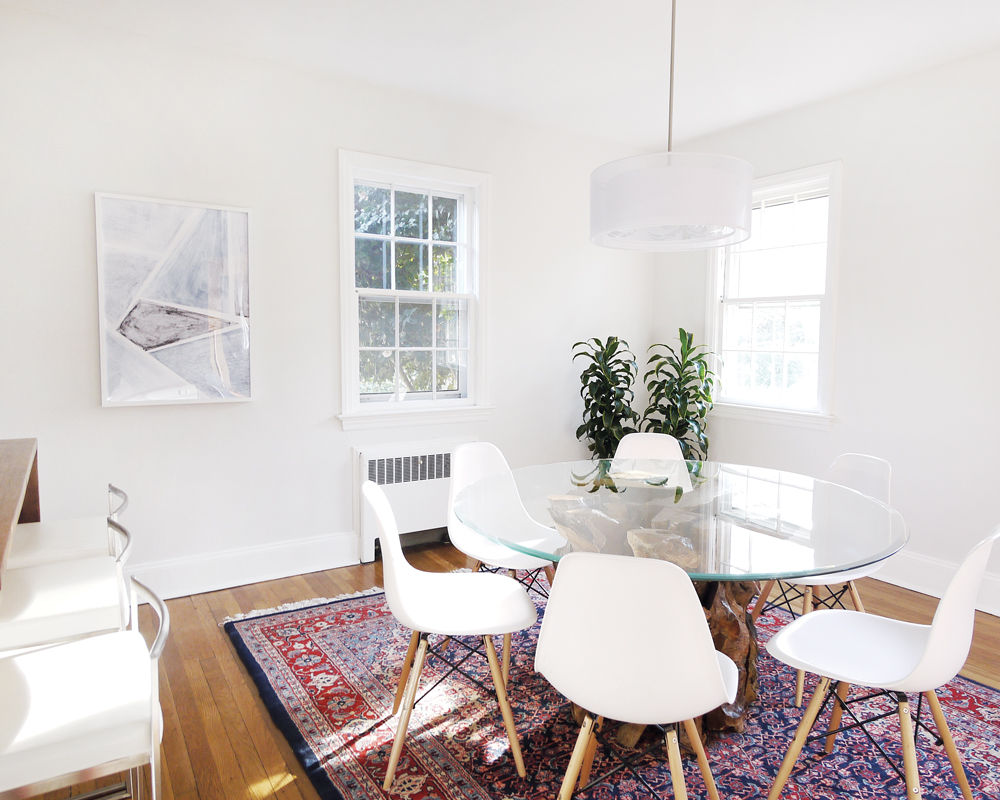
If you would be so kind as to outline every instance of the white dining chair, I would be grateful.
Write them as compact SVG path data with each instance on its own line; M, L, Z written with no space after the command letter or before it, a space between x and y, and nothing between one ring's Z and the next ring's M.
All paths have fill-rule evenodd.
M514 578L519 570L527 573L520 583L546 597L548 593L539 581L540 575L544 571L551 582L553 561L528 555L498 543L472 530L459 520L455 512L455 500L460 491L478 480L500 474L510 475L511 470L499 448L488 442L477 442L459 445L452 451L448 509L448 525L449 539L454 546L476 562L476 571L485 570L492 571L505 570ZM505 539L514 542L524 542L533 549L554 552L567 542L555 529L535 521L522 506L511 477L509 502L501 524ZM505 661L504 676L509 672Z
M513 716L492 637L525 629L533 625L537 617L536 609L523 588L508 576L489 573L431 573L418 570L408 563L403 553L393 512L382 489L371 480L362 485L363 495L374 513L381 545L386 600L393 615L400 623L413 631L403 665L392 712L401 711L383 787L386 791L390 789L400 757L426 656L433 655L450 664L444 655L430 647L428 635L442 635L450 641L456 637L481 636L518 775L524 777L526 773Z
M871 565L848 571L781 581L781 597L772 605L783 606L794 615L793 603L801 598L801 614L807 614L813 611L818 601L828 608L844 607L843 596L849 595L855 610L861 612L865 610L855 581L871 574L883 566L883 561ZM884 459L864 454L848 453L837 457L823 476L824 481L849 488L889 505L890 499L891 465ZM750 615L756 620L767 602L776 581L766 581ZM801 707L804 684L804 671L798 670L796 676L795 707ZM822 598L815 591L823 586L828 594Z
M106 524L115 534L117 555L77 559L14 569L5 569L0 597L0 652L9 651L124 629L130 621L133 600L123 573L123 567L131 551L131 534L119 523L107 517Z
M584 720L558 798L570 800L579 775L581 786L587 785L599 733L605 719L648 725L663 725L675 797L687 797L675 724L683 722L711 799L719 800L712 773L694 718L734 700L738 686L738 669L731 659L716 650L700 601L688 575L676 565L665 561L589 553L572 553L560 559L558 573L545 613L536 650L535 667L560 693L585 710Z
M614 455L614 459L623 459L683 461L684 457L677 439L669 434L645 432L626 434L619 442Z
M84 517L61 520L17 524L13 531L5 564L6 570L37 566L42 564L112 555L117 556L117 534L107 523L108 517L117 522L129 503L126 493L112 484L108 484L109 517L103 516Z
M955 677L966 661L972 641L977 593L991 551L1000 534L1000 525L972 550L953 576L929 626L845 610L820 610L801 617L777 632L766 644L767 651L776 659L795 668L819 674L820 679L770 791L768 800L778 799L822 707L832 698L834 707L827 733L816 737L826 740L826 751L832 753L850 685L881 690L896 702L900 728L907 797L918 798L920 792L913 719L906 693L921 693L927 700L954 774L966 800L974 798L935 690Z
M0 784L0 800L20 800L127 770L130 797L140 797L139 767L149 763L152 799L160 798L162 718L158 690L158 661L169 633L169 614L163 601L136 581L135 589L147 599L160 620L153 644L149 648L138 629L111 633L0 658Z

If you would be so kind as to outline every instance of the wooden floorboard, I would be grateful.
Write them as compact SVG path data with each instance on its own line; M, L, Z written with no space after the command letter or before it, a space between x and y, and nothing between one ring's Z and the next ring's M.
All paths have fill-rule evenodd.
M219 623L228 616L293 602L352 593L383 585L380 561L171 600L172 629L160 666L161 696L165 726L163 746L164 800L232 800L276 797L285 800L320 800L283 735L276 729L254 685ZM931 621L937 600L869 578L859 582L859 589L868 612L924 623ZM1000 624L999 618L979 613L971 655L962 674L1000 689L1000 660L996 655ZM472 566L472 562L448 545L428 545L406 551L408 559L421 570L442 571ZM140 616L143 630L150 636L156 623L146 608ZM47 795L46 800L60 800L70 796L67 791ZM74 787L73 794L81 794L84 787ZM115 782L116 775L97 783Z

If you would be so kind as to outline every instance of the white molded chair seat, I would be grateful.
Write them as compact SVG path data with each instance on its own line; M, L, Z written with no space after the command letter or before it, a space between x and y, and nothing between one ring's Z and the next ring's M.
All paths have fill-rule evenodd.
M593 737L605 718L637 724L671 724L683 722L711 797L718 798L705 751L693 719L734 700L738 686L738 668L727 656L716 651L700 601L688 575L674 564L659 560L577 552L562 557L546 610L536 650L535 667L563 695L587 711L559 796L560 800L569 800L582 770L581 784L586 784L596 745ZM675 726L667 732L668 753L675 796L685 796L683 771Z
M15 526L5 564L5 569L15 569L62 561L117 555L115 531L109 526L106 516L95 516L19 524ZM110 518L117 521L119 516L128 506L128 496L114 485L108 484Z
M428 633L449 636L477 635L482 637L513 757L520 777L526 775L511 709L506 696L506 673L511 632L530 627L537 619L536 609L524 590L514 579L501 575L485 573L429 573L418 570L408 563L403 553L394 516L385 493L374 482L366 481L362 487L363 496L373 510L382 546L383 572L386 600L394 617L413 631L408 651L405 657L393 707L393 715L402 707L383 787L386 791L390 789L400 757L424 662L429 650ZM503 670L498 660L492 636L504 634L505 654Z
M1000 526L970 552L953 577L935 612L931 625L921 625L844 610L823 610L803 615L776 633L765 646L773 657L793 667L822 676L770 792L768 800L775 800L780 794L834 681L839 699L846 699L849 684L901 693L923 693L927 699L964 797L973 800L968 783L935 691L957 675L969 653L974 627L976 598L989 555L1000 534ZM919 782L911 716L904 694L897 696L908 797L919 796ZM829 727L833 732L839 723L841 707L838 701ZM836 733L827 738L827 753L832 750Z
M677 439L669 434L646 432L648 433L632 433L625 436L620 440L614 455L614 459L653 460L680 461L684 460L683 454Z
M95 633L119 630L128 622L123 595L121 565L110 555L16 569L5 569L0 597L0 651L8 650L59 641Z
M887 460L862 454L846 453L835 459L824 474L824 481L852 489L888 505L890 498L891 466ZM873 573L883 566L883 561L851 570L806 577L785 579L783 583L793 587L801 587L802 614L812 613L815 599L814 587L842 587L839 595L828 589L830 596L820 601L830 605L834 603L843 606L840 596L849 592L855 610L861 612L865 610L856 586L854 582ZM752 611L754 621L762 611L775 581L766 581ZM804 671L799 669L796 677L795 706L801 707L804 685ZM782 603L793 613L790 602L799 596L789 598L784 593Z
M460 445L452 451L449 496L448 530L451 543L468 556L483 564L511 570L537 570L552 566L552 561L538 558L517 551L491 540L469 528L459 520L454 511L455 498L462 489L480 479L511 471L501 451L491 443L477 442ZM513 542L524 542L534 549L545 551L555 551L567 542L556 530L534 520L523 507L511 477L509 507L503 521L506 539Z
M529 627L537 620L536 611L520 585L506 576L489 573L428 573L415 570L415 574L409 574L405 577L407 600L395 615L400 622L414 630L450 636L479 635L500 635ZM446 577L446 584L440 581L440 577Z
M159 745L162 729L157 683L157 661L169 630L169 618L164 603L136 583L160 616L160 628L150 650L139 631L120 631L0 658L0 776L0 800L29 797L151 762L154 800L159 795Z

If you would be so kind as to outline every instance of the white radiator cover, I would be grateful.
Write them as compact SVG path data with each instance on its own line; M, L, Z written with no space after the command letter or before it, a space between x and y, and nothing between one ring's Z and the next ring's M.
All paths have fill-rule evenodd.
M434 440L427 442L369 446L356 451L357 456L355 506L356 529L359 533L359 551L361 563L374 561L377 529L373 515L363 500L360 489L365 480L374 480L384 491L393 510L400 534L446 527L451 453L452 449L467 440Z

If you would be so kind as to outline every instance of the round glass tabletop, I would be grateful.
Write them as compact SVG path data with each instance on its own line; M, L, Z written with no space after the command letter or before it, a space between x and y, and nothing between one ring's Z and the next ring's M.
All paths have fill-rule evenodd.
M798 474L718 462L618 460L557 463L523 468L481 479L460 491L453 506L459 521L477 533L520 552L553 561L570 552L587 551L668 560L684 568L694 580L757 580L805 577L859 569L889 557L903 547L909 536L901 514L885 504L851 489ZM539 535L539 524L555 529L562 536Z

